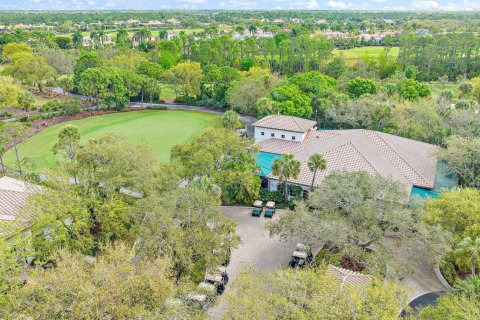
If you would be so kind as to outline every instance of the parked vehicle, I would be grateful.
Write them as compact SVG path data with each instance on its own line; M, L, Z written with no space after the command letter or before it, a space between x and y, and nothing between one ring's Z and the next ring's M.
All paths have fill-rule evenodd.
M212 273L206 273L204 283L211 286L214 286L216 290L217 294L221 294L225 291L225 287L229 281L229 278L225 268L223 267L219 267L216 272Z
M265 206L264 218L265 217L272 218L276 210L275 207L275 202L273 201L268 201Z
M253 205L254 209L252 211L252 216L256 217L260 217L261 214L263 209L263 202L260 200L256 200Z
M312 263L313 259L313 255L308 247L300 243L299 242L296 246L295 250L292 255L292 257L289 262L289 266L293 268L303 268L307 267Z

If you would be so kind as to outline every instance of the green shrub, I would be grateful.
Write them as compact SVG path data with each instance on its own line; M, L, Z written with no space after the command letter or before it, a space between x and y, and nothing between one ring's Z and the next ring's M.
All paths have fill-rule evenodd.
M53 100L48 102L42 107L43 111L51 111L49 110L55 111L59 110L61 107L61 106L60 102L56 100Z
M205 270L206 266L205 265L205 261L201 260L198 260L198 261L194 263L190 271L189 276L191 281L195 283L199 283L203 281L205 277Z
M476 102L471 100L462 99L456 102L458 103L455 104L455 108L460 109L472 109L476 104Z
M197 100L195 98L191 97L178 97L176 98L175 98L174 102L177 103L194 104L196 104Z
M442 274L447 281L450 285L454 285L457 281L458 280L458 276L455 268L455 264L453 255L450 254L445 257L442 260L439 265L439 268Z
M41 119L50 119L56 116L55 115L54 113L49 113L51 114L45 114L41 115Z
M70 99L66 101L65 101L63 105L63 110L65 114L70 116L79 113L81 110L81 101L78 99Z
M145 108L152 110L167 110L168 108L167 106L163 105L151 105L153 106L148 106Z
M272 192L271 192L266 189L261 189L259 193L259 199L264 202L269 201L273 201L277 203L282 203L284 200L283 192L278 191Z
M22 116L17 119L20 122L27 123L32 121L32 119L30 117L26 116Z

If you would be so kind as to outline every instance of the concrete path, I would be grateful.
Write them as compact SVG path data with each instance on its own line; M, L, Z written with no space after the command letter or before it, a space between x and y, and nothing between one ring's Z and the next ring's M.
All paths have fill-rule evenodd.
M395 248L394 243L396 241L388 236L385 240L387 244L396 254L399 259L405 263L407 263L412 270L412 273L400 281L400 284L407 288L409 297L411 300L423 294L434 291L442 291L449 290L440 281L435 273L433 268L429 263L426 257L420 255L413 257L402 252Z

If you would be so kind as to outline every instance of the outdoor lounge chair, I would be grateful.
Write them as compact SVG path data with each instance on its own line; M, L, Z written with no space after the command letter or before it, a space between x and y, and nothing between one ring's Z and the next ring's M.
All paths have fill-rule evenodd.
M252 212L252 216L256 217L260 217L260 216L262 212L262 208L263 202L259 200L256 200L253 205L253 207L254 207Z
M270 218L272 218L275 212L275 202L272 201L268 201L265 207L265 211L264 216Z

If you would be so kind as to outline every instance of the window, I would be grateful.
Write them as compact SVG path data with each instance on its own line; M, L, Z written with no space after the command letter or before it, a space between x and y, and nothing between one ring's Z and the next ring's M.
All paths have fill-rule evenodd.
M292 136L292 140L295 140L297 138L294 136Z
M273 133L271 133L271 137L275 137L275 134Z
M282 137L284 140L285 136L286 135L281 135L281 139Z
M264 136L266 134L263 132L261 132L261 135Z

